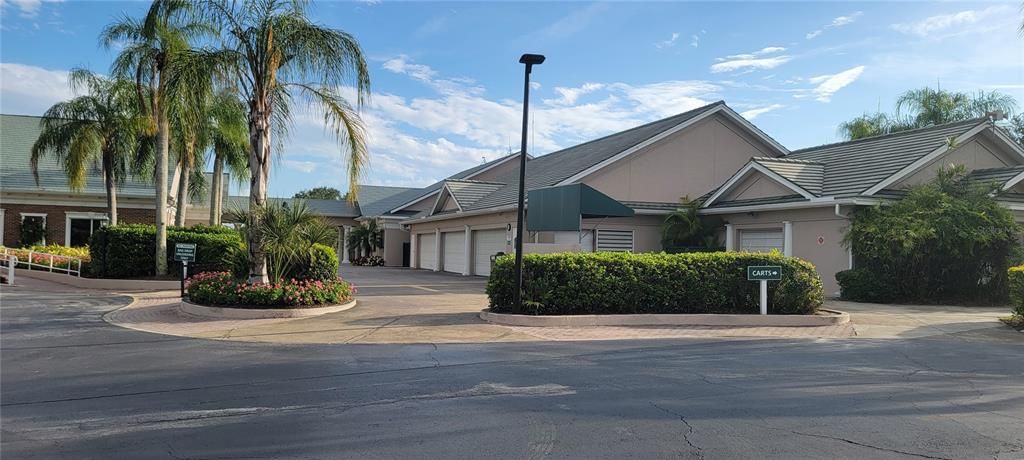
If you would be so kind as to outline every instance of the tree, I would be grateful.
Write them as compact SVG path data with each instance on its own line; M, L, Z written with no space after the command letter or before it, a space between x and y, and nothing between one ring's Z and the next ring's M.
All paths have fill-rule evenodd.
M279 282L287 277L296 276L303 266L303 261L308 259L313 244L320 244L332 247L336 244L337 232L325 220L312 212L305 203L300 201L290 206L284 203L272 203L246 212L234 210L229 213L229 217L232 221L241 223L240 230L246 235L254 233L259 235L259 240L263 246L262 250L267 256L270 279L274 282Z
M325 122L347 152L350 200L357 199L358 180L368 160L363 126L357 111L339 94L338 87L353 84L358 107L369 97L370 87L368 68L357 40L347 33L311 22L305 13L306 2L277 0L253 0L245 2L233 2L226 0L208 0L199 13L216 23L223 34L220 48L198 52L197 62L210 62L227 67L227 75L235 76L235 86L247 103L250 145L249 165L250 175L250 210L265 206L272 155L272 132L280 136L288 131L292 104L296 98L313 105L323 113ZM259 233L249 233L250 282L263 282L267 280L265 256Z
M244 106L234 93L223 91L214 96L214 103L209 113L209 120L211 131L210 138L214 163L210 202L210 225L221 225L223 213L223 202L224 188L223 177L226 166L232 177L241 177L247 173L247 154L249 149L248 130Z
M353 228L348 234L346 238L346 250L357 250L357 256L359 251L363 251L368 255L377 249L383 247L383 231L379 229L376 220L370 220L369 222L361 223Z
M97 164L103 176L110 224L115 226L118 222L117 187L124 182L137 149L139 136L146 130L146 121L141 114L134 83L122 80L111 80L96 75L87 70L75 69L70 73L70 84L74 92L84 91L84 95L54 105L45 112L41 122L42 131L32 148L30 161L32 170L38 184L38 163L44 155L53 154L63 164L70 188L76 192L85 186L88 169Z
M141 19L126 16L106 26L100 35L101 44L108 49L118 46L121 50L112 64L112 73L120 77L134 79L139 87L138 97L148 104L150 115L150 131L155 133L152 141L156 210L155 220L156 228L155 267L157 275L165 275L167 271L166 257L167 235L168 169L170 137L170 122L168 116L168 106L171 102L167 97L170 64L174 62L190 48L190 41L211 33L213 29L207 24L187 19L194 4L187 0L154 0L147 12ZM147 92L143 93L142 88L148 88Z
M1024 148L1024 114L1018 114L1009 120L1009 124L1005 128L1006 131L1011 138Z
M299 191L293 195L293 198L302 199L338 200L342 200L342 195L340 191L332 187L316 187L311 189Z
M662 229L662 245L667 251L672 252L698 247L707 248L713 248L719 246L715 232L721 225L720 219L706 217L704 221L697 213L700 207L701 202L684 197L675 211L666 217Z
M973 93L955 92L925 87L904 92L897 100L894 114L879 113L863 115L841 124L838 129L839 133L849 140L857 139L935 125L984 117L989 113L997 110L1012 115L1017 105L1013 97L996 91L980 91Z

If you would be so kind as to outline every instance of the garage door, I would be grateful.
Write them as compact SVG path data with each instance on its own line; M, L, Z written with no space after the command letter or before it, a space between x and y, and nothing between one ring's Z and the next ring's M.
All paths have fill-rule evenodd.
M494 230L481 230L473 231L473 275L488 276L490 273L490 256L498 252L506 252L506 231L502 229Z
M458 273L463 273L465 266L465 232L447 232L442 234L443 244L443 249L442 270L447 272Z
M740 232L741 251L756 252L769 252L776 248L779 252L783 251L784 241L783 231L755 231L745 230Z
M427 234L422 234L418 235L417 250L419 261L419 267L425 269L430 269L432 270L436 268L435 235L431 233Z

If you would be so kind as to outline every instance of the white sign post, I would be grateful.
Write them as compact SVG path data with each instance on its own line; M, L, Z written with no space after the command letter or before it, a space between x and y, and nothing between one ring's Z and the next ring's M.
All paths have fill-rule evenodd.
M782 272L781 266L747 266L747 273L748 281L759 281L760 289L760 315L768 315L768 281L772 280L776 281L781 280Z

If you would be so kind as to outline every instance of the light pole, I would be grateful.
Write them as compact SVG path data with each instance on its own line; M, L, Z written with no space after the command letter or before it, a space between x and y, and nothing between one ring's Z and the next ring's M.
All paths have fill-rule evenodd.
M541 65L545 60L545 56L537 54L523 54L518 62L525 64L522 128L518 198L516 235L515 240L515 283L513 313L522 313L523 263L523 239L525 208L525 176L527 157L528 113L530 82L530 76L533 65Z

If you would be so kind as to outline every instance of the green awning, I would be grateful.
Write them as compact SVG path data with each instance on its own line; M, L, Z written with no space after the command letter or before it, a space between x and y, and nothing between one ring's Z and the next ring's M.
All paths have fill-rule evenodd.
M630 217L634 215L633 209L598 191L584 184L569 184L571 185L557 186L530 190L528 194L527 227L528 231L579 231L581 218L624 217Z

